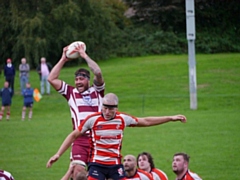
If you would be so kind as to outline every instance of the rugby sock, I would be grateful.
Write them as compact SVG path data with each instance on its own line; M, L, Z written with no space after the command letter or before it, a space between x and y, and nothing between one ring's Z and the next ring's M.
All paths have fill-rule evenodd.
M4 113L0 112L0 120L2 120L3 116L3 114Z
M10 112L7 112L7 114L6 119L9 120L10 116Z
M32 117L32 110L29 111L29 117L28 115L29 121Z
M26 111L24 109L22 112L22 120L26 119L25 118Z

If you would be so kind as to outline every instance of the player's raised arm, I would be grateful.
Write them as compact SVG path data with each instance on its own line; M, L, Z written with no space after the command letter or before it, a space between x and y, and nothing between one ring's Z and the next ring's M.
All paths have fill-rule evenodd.
M76 50L77 50L82 58L87 62L88 66L91 70L94 75L94 84L98 85L102 85L104 83L104 79L103 79L101 70L98 64L88 56L84 49L84 45L79 45Z
M186 118L184 115L175 115L173 116L167 116L151 117L146 117L138 118L138 122L137 126L142 127L147 126L151 126L158 125L172 121L179 121L185 123L187 119Z
M46 166L47 168L51 167L53 163L57 161L60 157L71 145L74 140L78 137L82 135L82 133L77 129L73 131L66 137L66 138L63 142L56 154L51 157L48 161Z
M48 77L48 82L53 86L55 90L59 90L61 86L62 81L59 79L58 79L60 72L60 71L66 62L70 60L66 56L66 52L68 47L69 46L65 47L64 46L62 56L60 60L58 62L53 68L50 73Z

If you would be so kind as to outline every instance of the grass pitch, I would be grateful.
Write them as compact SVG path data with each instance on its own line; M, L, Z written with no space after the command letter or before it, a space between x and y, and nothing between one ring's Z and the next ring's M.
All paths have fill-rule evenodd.
M120 101L119 110L139 117L148 116L183 114L187 116L188 121L185 125L177 121L158 126L145 128L126 128L123 142L122 155L130 154L137 155L144 150L153 154L156 167L160 168L168 175L169 179L174 179L175 176L171 169L172 156L176 152L184 151L190 155L190 169L198 174L204 179L235 179L240 176L240 152L239 132L240 123L239 119L240 115L240 54L217 54L213 55L196 55L198 109L190 110L188 67L188 55L175 55L153 56L134 58L111 59L99 62L106 84L106 93L113 92L119 96ZM31 121L21 121L21 111L23 100L20 94L20 88L18 76L16 76L15 81L16 94L13 98L11 113L11 119L8 123L4 118L0 123L0 169L4 169L12 173L16 180L33 180L60 179L67 169L69 164L69 149L51 169L46 169L46 162L57 150L64 139L72 129L69 110L66 101L58 93L51 89L51 96L44 95L40 102L34 102L33 117ZM70 84L74 84L74 78L73 74L78 67L66 68L61 71L60 77ZM40 84L38 74L33 70L30 75L30 80L33 87L39 88ZM3 87L4 77L0 76L0 83ZM78 66L86 67L85 63Z

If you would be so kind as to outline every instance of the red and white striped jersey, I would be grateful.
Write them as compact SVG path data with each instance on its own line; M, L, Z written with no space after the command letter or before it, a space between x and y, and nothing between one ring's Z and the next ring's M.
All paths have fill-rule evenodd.
M196 173L192 172L189 170L188 170L181 180L202 180Z
M13 176L8 172L3 170L0 170L0 180L14 180Z
M129 115L118 112L117 112L115 117L111 120L105 120L100 112L98 112L87 117L81 124L78 128L81 133L88 131L86 130L90 130L91 142L90 158L89 162L101 164L106 165L114 165L121 164L121 149L123 134L125 127L130 126L135 126L138 122L137 118Z
M151 174L147 172L140 169L137 169L137 170L134 176L130 177L126 177L125 179L132 180L154 180Z
M62 85L60 89L57 91L64 97L65 97L68 102L69 108L70 106L70 111L72 120L73 130L77 129L81 122L82 121L89 115L95 112L99 112L101 111L102 101L103 95L104 97L105 84L101 85L102 86L97 86L94 84L87 90L81 93L78 92L77 88L71 86L63 81L62 80ZM81 142L82 145L87 144L88 144L88 139L79 137L78 140L81 139L86 139Z
M153 177L154 180L168 180L168 178L166 174L161 170L156 168L153 168L151 171L151 173Z

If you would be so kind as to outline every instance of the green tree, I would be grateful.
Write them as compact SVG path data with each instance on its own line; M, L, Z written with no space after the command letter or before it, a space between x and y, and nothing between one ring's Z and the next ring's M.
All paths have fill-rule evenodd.
M30 1L4 0L0 0L0 3L4 5L0 7L1 13L0 22L1 28L0 33L2 46L5 51L0 51L3 58L12 57L15 63L19 63L21 57L25 56L33 67L37 65L41 56L45 56L53 65L58 60L64 46L66 46L74 41L80 40L86 42L87 46L87 50L94 59L101 59L110 56L112 45L115 40L111 37L116 33L120 33L124 26L126 18L123 16L125 5L116 0L114 1L105 0L97 1L91 0L87 1L71 0L66 1L56 0ZM116 10L111 9L116 7Z

